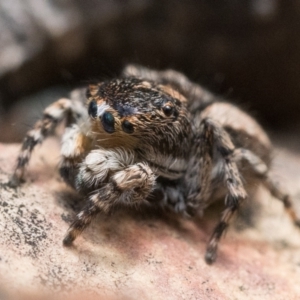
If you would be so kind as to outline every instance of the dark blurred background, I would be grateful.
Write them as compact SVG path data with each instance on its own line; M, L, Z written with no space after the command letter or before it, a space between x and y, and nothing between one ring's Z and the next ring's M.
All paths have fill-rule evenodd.
M68 93L74 86L86 84L89 80L110 78L117 75L125 64L133 62L160 69L173 68L183 72L195 81L216 93L238 103L247 110L272 131L293 129L300 131L300 0L188 0L184 1L172 0L0 0L0 141L12 142L20 141L33 122L37 120L42 110L47 104Z

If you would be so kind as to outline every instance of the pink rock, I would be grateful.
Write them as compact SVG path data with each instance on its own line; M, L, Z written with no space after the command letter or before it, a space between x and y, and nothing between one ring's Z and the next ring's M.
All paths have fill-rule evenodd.
M119 209L109 216L100 216L75 242L73 248L62 247L62 239L75 213L83 204L80 198L63 183L57 172L59 152L58 144L54 139L50 139L34 153L28 172L26 183L16 189L9 188L5 184L13 170L20 145L0 145L0 229L0 298L7 299L109 299L262 299L300 299L300 233L292 224L279 201L273 200L265 190L261 190L258 200L243 210L244 214L250 211L254 211L252 227L245 227L240 217L236 219L221 243L218 258L215 264L211 266L206 265L204 258L206 243L219 215L220 209L217 205L209 210L203 219L192 221L145 208L137 210ZM298 154L282 149L276 151L275 162L276 170L292 194L299 197L300 191L300 160ZM294 204L300 209L300 201Z

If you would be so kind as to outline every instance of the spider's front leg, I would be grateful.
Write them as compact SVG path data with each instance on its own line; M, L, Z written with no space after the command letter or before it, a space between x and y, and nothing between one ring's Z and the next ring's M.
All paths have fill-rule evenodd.
M214 150L218 153L223 164L222 177L227 190L227 195L225 201L225 208L222 214L221 219L215 228L209 241L205 256L205 260L209 264L213 263L216 259L218 244L225 230L228 226L230 219L237 209L242 200L246 198L247 194L244 188L238 168L232 157L235 148L228 134L219 123L211 119L206 119L201 122L200 133L194 144L194 157L191 162L190 170L186 176L186 183L190 182L188 188L190 192L188 199L188 207L204 209L211 194L211 187L210 185L212 173L212 161ZM198 168L198 176L197 173L196 168Z
M14 173L10 181L10 186L16 186L22 181L24 174L25 169L30 160L31 154L36 145L42 143L45 138L53 134L58 124L65 119L67 119L67 123L70 124L74 122L83 115L86 114L86 109L81 101L63 98L55 102L50 105L44 110L42 119L36 122L33 129L27 132L26 136L24 139L21 150L17 159L17 165L15 169Z
M87 199L88 203L76 217L69 229L63 241L64 246L70 246L75 239L91 222L94 217L100 212L109 213L112 207L116 204L121 203L125 203L129 205L137 205L147 198L153 189L155 184L156 177L148 165L144 163L137 163L137 164L129 166L123 170L117 172L109 179L108 183L90 195Z

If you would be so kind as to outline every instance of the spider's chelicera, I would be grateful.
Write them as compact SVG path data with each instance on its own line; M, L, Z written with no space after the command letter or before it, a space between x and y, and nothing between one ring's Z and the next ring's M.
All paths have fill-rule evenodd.
M86 206L77 214L64 239L64 245L70 245L99 212L108 213L115 204L137 205L145 201L171 209L186 216L192 216L201 213L216 199L224 198L225 207L220 219L209 241L205 257L207 264L215 261L219 241L231 218L243 200L256 189L259 183L267 187L274 196L282 201L287 211L296 225L300 226L288 195L280 190L274 183L269 173L272 146L266 134L256 121L235 106L220 99L189 80L182 74L172 70L156 71L141 67L130 65L125 68L121 77L89 86L85 97L80 90L75 90L69 99L64 98L55 102L45 109L43 117L26 136L18 158L16 170L11 180L12 185L18 184L24 175L24 170L29 161L33 148L54 132L56 126L64 119L66 123L66 130L62 139L60 173L66 182L86 197Z

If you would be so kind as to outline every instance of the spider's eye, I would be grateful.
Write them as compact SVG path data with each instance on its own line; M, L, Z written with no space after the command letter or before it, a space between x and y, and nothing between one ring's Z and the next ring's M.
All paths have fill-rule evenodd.
M168 105L167 105L162 108L165 115L167 116L171 116L174 110L172 106Z
M91 117L95 118L97 116L97 112L98 108L96 103L95 101L91 101L89 104L88 109L88 113Z
M115 129L114 130L114 125L115 121L114 120L114 116L109 112L105 112L102 116L101 118L102 124L106 132L111 133L113 133Z
M123 124L122 122L122 127L124 131L124 132L129 133L127 134L133 133L134 129L132 123L131 124L128 120L124 120Z

